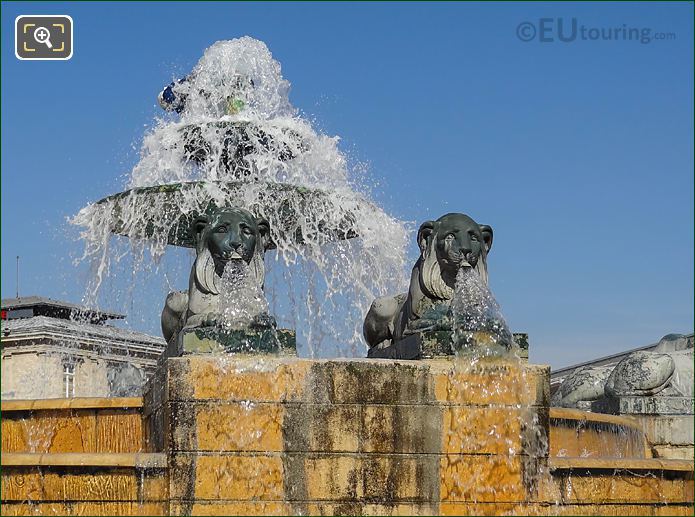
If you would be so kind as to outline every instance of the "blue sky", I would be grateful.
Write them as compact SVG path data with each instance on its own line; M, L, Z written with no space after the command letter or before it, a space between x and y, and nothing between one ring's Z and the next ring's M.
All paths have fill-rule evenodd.
M654 342L666 333L693 331L693 3L685 3L233 3L2 3L2 297L15 296L15 255L21 255L20 292L25 295L37 294L77 301L82 297L85 271L72 265L81 245L65 234L65 219L87 203L119 190L137 159L142 134L158 113L156 94L173 77L187 73L213 41L249 35L265 41L292 84L291 101L325 133L342 136L342 147L352 159L369 162L371 176L379 182L378 201L394 216L415 223L459 210L494 228L496 238L489 259L491 285L513 330L530 333L531 361L560 366ZM14 55L14 19L19 14L70 14L75 23L75 52L68 62L19 62ZM562 19L567 27L574 18L586 28L645 28L675 36L646 43L626 40L522 41L516 36L519 23L530 22L538 29L541 18ZM139 320L132 325L156 333L156 307L151 325Z

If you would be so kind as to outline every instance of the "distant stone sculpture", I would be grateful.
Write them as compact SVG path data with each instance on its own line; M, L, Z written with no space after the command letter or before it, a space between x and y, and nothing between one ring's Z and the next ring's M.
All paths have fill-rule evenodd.
M554 394L551 401L553 406L587 409L593 402L607 398L632 397L693 397L694 377L694 351L692 338L676 334L669 334L660 340L659 344L651 351L637 351L628 355L615 365L608 366L586 367L577 370L565 379Z
M462 268L474 268L484 283L488 283L487 256L492 244L493 232L490 226L480 225L468 216L460 213L449 213L434 221L427 221L421 225L417 235L417 240L421 254L412 271L409 292L395 296L378 298L372 304L364 320L363 334L370 348L369 357L388 357L379 353L413 333L430 329L439 329L450 307L458 272Z
M606 382L605 389L605 394L612 397L631 396L678 396L693 397L694 352L692 339L688 342L683 336L671 334L664 337L653 351L640 351L634 352L620 361L613 370Z
M237 285L249 291L237 293L236 303L246 304L246 312L251 314L253 321L245 321L247 325L255 324L262 327L274 326L274 320L264 309L268 303L256 303L264 282L264 253L270 246L270 225L265 219L256 217L245 209L230 207L215 210L210 216L202 215L195 220L192 230L196 244L196 260L191 270L188 291L172 292L167 297L161 319L162 331L167 342L172 342L184 328L209 327L220 325L223 319L220 306L221 286L226 267L231 263L237 263L242 273L238 278L231 278Z
M560 407L584 409L590 409L590 403L604 397L605 385L607 380L613 370L614 366L586 366L575 370L562 382L553 395L551 400L551 404L556 407Z

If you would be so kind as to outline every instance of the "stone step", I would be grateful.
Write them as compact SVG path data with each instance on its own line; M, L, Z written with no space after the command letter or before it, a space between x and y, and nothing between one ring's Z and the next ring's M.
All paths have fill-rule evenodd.
M2 435L2 449L3 456L7 453L135 453L145 451L141 412L143 403L142 398L81 398L1 401L2 419L1 425Z
M686 510L690 516L693 510L693 461L683 460L670 460L651 458L578 458L549 458L549 466L553 480L552 487L547 486L542 490L544 499L557 502L562 505L585 504L589 502L593 505L602 504L616 505L621 504L649 504L668 505L665 515L683 514L678 510ZM589 514L596 515L605 515L606 508L597 507ZM625 515L628 513L616 513L616 515ZM643 506L643 511L649 510Z
M165 454L145 453L2 453L2 515L56 514L61 515L163 515L167 513L168 497L167 459Z

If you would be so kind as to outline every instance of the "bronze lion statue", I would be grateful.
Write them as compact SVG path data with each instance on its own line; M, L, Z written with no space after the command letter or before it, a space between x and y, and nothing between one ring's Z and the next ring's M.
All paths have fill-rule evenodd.
M196 258L191 270L188 290L168 293L161 318L162 332L168 343L175 339L184 327L216 326L220 319L220 303L222 276L228 264L232 262L243 262L245 277L237 280L239 284L247 285L256 292L262 292L265 274L264 263L264 253L271 245L269 224L265 219L256 217L245 209L233 207L215 209L212 214L199 216L194 222L191 230L195 237L196 249ZM261 308L256 309L258 319L271 318ZM253 296L243 298L252 300Z
M490 226L477 224L470 216L459 213L449 213L434 221L426 221L420 227L417 236L417 241L421 254L413 268L408 292L397 296L377 298L372 304L365 318L363 329L363 334L370 348L370 358L375 349L386 348L414 332L434 327L451 305L457 274L461 268L473 268L487 284L487 255L492 245L493 231Z

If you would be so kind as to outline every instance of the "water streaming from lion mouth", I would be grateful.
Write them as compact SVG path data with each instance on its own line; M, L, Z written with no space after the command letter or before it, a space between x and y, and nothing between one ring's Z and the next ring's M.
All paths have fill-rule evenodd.
M369 185L338 148L339 138L317 133L289 102L289 82L282 77L280 66L263 42L247 37L215 43L208 49L185 81L174 84L173 91L186 101L178 120L172 115L163 116L144 138L141 154L125 185L126 189L157 189L160 185L184 184L168 198L150 193L140 199L135 195L88 205L70 221L80 227L85 246L82 259L92 264L93 275L87 288L86 303L94 305L113 303L101 287L119 276L133 278L128 304L148 289L159 289L162 304L168 288L159 265L168 264L163 252L182 215L204 211L208 203L224 204L230 201L268 219L277 249L266 254L267 277L266 289L272 312L285 327L296 327L300 354L312 356L363 356L365 348L361 335L361 320L374 297L397 290L405 278L405 253L407 237L406 226L369 201ZM182 288L190 258L177 254L173 267L180 276L175 287ZM359 238L334 242L334 234ZM114 227L130 238L113 237ZM153 309L146 315L156 321L159 315Z
M462 267L457 274L453 297L451 303L452 332L453 348L457 353L477 356L514 354L517 350L512 334L503 316L499 304L486 283L474 268Z
M471 468L520 473L520 479L507 475L490 483L466 472L456 477L455 490L474 502L509 501L519 497L520 491L527 490L532 493L542 489L550 480L547 458L549 448L547 431L543 424L540 409L534 405L536 387L516 344L498 303L487 284L474 268L464 267L458 271L451 303L452 345L455 354L450 374L450 382L463 399L472 394L477 401L488 401L485 405L470 405L461 417L476 423L468 434L462 434L457 423L451 420L447 436L447 446L451 452L478 456L473 465L484 465Z
M268 315L270 308L263 292L251 273L250 268L243 260L233 260L228 262L224 269L220 284L220 303L219 312L222 319L217 324L224 329L241 330L250 326L259 315Z

